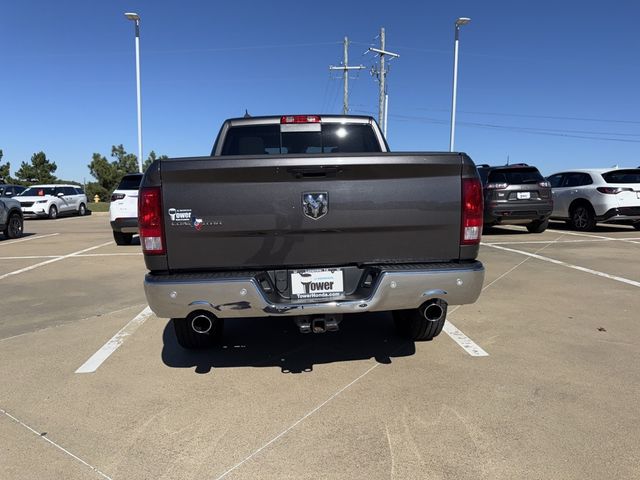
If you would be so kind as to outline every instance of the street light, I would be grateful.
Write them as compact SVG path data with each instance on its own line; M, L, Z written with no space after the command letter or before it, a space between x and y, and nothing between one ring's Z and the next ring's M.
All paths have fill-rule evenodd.
M453 83L452 104L451 115L450 138L450 145L449 150L451 153L454 149L455 125L456 106L457 84L458 57L459 35L459 31L461 26L469 23L471 19L466 17L461 17L456 20L455 25L454 50L454 68Z
M140 173L142 173L142 138L141 115L141 98L140 75L140 58L139 45L140 35L139 31L140 21L140 16L136 13L132 12L128 12L124 14L126 18L134 22L135 24L135 41L136 63L136 77L137 99L137 114L138 136L138 164Z

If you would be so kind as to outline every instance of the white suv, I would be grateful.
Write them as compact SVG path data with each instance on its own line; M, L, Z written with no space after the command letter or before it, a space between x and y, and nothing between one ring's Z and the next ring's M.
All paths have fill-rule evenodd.
M87 212L87 198L81 187L74 185L53 184L49 185L35 185L28 188L13 198L20 202L21 208L24 216L30 216L47 217L55 220L59 215L70 214L77 214L83 217Z
M110 214L110 221L113 232L113 236L117 245L129 245L132 241L133 235L138 232L138 191L142 177L142 173L126 174L120 182L118 186L111 196L111 201L109 210Z
M640 168L636 169L583 169L560 172L546 178L551 183L554 207L551 218L567 220L570 226L577 230L588 231L594 229L597 222L623 223L631 224L640 231Z

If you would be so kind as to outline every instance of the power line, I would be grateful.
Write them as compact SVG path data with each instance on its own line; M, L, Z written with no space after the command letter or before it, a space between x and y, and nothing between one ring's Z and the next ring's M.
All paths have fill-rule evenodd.
M603 135L629 135L627 134L588 132L593 135L577 135L573 133L580 133L580 131L543 129L538 128L522 127L503 125L481 123L469 122L458 122L459 125L475 128L480 128L497 129L511 131L518 133L524 133L536 135L550 136L581 139L628 143L640 143L640 140L594 136L598 134ZM447 121L433 118L403 115L390 115L402 121L418 121L424 123L447 125ZM358 112L363 113L374 114L370 111L358 110Z
M584 117L565 116L543 115L522 114L510 113L489 112L471 111L459 111L459 113L493 116L500 116L524 118L536 118L543 119L564 120L587 121L592 122L609 123L632 124L640 124L640 121L609 119L603 119ZM434 109L422 107L416 107L417 110L422 110L438 112L450 112L446 109Z

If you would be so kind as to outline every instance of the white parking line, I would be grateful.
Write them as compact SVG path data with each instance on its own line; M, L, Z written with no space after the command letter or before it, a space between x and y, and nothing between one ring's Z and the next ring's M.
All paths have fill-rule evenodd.
M26 238L18 239L14 240L4 241L0 243L0 246L5 245L9 245L13 244L18 243L45 238L59 235L59 233L53 233L51 234L30 236Z
M30 271L40 267L72 257L79 255L79 254L94 250L110 244L113 242L109 241L99 245L81 250L62 256L54 258L41 262L37 264L4 274L0 276L0 280L4 279L11 276L16 275Z
M630 238L623 237L617 238L613 238L600 235L574 232L562 232L568 235L571 235L591 238L596 239L601 239L613 241L618 241L637 244L640 244L639 242L633 240L640 240L634 237ZM558 232L560 230L552 230Z
M468 337L450 322L446 320L443 327L443 331L459 345L470 355L476 357L489 356L489 354Z
M42 439L61 451L84 465L89 468L102 477L108 480L112 480L110 477L95 467L91 465L79 457L69 451L57 443L51 440L47 437L45 433L38 432L38 431L23 422L19 419L9 413L5 409L0 408L0 412L10 419L28 430L33 433L38 437Z
M123 344L126 338L134 333L146 320L152 313L151 309L148 306L129 322L119 331L104 345L95 353L81 366L74 373L94 373L100 366L105 361Z
M614 241L621 241L640 240L640 237L635 237L633 238L624 239L604 238L583 239L567 240L555 241L554 244L569 243L601 242ZM550 243L549 241L541 240L535 241L516 241L494 242L482 242L481 245L505 245L528 244L545 244Z
M101 257L124 256L143 256L142 252L135 253L134 251L130 253L113 253L91 254L81 254L74 255L72 256L82 258L89 257ZM66 257L63 255L34 255L30 256L10 256L0 257L0 260L11 260L34 259L38 259L59 258Z
M245 463L273 443L286 434L310 416L319 410L350 387L368 374L380 365L380 363L376 363L358 377L348 384L344 386L333 394L323 402L318 405L303 416L290 426L274 437L262 446L254 451L242 460L217 477L216 480L220 480L222 479Z
M496 245L485 244L488 247L511 252L516 253L540 260L559 265L576 270L594 275L609 279L623 283L637 287L640 287L640 282L617 276L572 264L562 261L528 252Z

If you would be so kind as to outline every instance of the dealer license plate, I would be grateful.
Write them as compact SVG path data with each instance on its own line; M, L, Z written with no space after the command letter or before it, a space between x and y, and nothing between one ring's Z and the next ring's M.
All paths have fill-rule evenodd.
M291 273L291 277L292 297L300 299L319 298L333 297L342 295L344 291L343 280L343 271L339 269L320 269L316 270L309 270L295 271Z
M530 192L517 192L517 199L530 199Z

